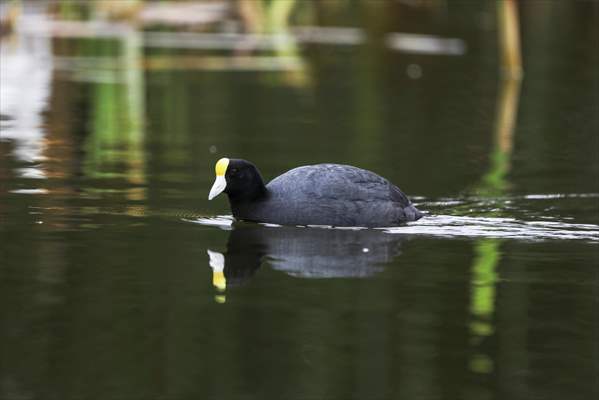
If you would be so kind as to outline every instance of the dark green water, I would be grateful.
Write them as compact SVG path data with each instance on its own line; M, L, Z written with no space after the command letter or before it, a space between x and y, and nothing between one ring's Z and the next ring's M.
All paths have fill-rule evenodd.
M140 34L130 33L123 39L49 38L33 34L2 40L2 102L0 128L0 399L591 399L599 396L599 175L598 70L599 7L593 2L537 2L521 7L524 79L519 83L499 79L495 2L451 3L444 7L350 5L318 11L320 19L297 24L356 27L367 37L360 45L301 44L291 54L289 68L234 67L230 50L139 48ZM405 227L382 230L347 230L230 224L225 196L207 202L215 161L225 155L254 161L268 180L297 165L325 162L348 163L375 171L397 183L430 216ZM388 32L416 32L461 39L467 48L462 55L418 54L390 50L385 43Z

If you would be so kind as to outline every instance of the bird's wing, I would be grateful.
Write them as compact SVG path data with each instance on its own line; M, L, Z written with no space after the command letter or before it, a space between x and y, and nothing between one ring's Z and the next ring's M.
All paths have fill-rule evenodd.
M397 187L384 178L370 171L350 166L334 164L321 164L311 166L299 167L289 171L270 182L268 186L280 192L294 193L298 195L331 200L362 201L368 202L373 201L388 201L408 205L409 201L405 194Z

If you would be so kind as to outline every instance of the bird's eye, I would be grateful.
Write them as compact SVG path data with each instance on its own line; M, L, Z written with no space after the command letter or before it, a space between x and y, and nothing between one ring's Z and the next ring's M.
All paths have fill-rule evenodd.
M231 172L232 174L236 174L238 172L237 168L233 168L232 170L231 168Z

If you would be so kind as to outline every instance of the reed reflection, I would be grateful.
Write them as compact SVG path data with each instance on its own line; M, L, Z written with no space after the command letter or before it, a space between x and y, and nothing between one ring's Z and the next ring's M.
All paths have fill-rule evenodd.
M481 195L489 197L504 195L509 187L508 174L510 170L522 76L523 76L520 51L519 18L514 0L504 0L497 3L500 50L503 70L498 95L494 139L495 144L490 158L491 164L489 170L484 176L478 190ZM471 293L471 319L470 328L473 353L470 358L470 370L475 373L489 374L494 371L496 360L484 350L482 344L495 333L494 318L495 320L498 274L497 270L501 261L501 241L494 239L483 239L475 244L476 257L472 266Z
M270 227L259 225L248 225L240 224L230 231L226 253L223 254L209 249L210 266L213 270L213 285L222 292L228 287L241 285L248 282L264 262L272 268L294 277L323 279L328 278L363 278L371 276L382 271L385 265L400 253L400 243L403 238L398 235L390 235L378 230L365 229L359 230L290 227Z

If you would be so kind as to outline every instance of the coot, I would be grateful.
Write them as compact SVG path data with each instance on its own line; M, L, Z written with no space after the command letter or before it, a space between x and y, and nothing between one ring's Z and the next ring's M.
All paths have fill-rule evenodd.
M277 177L265 186L261 175L256 166L249 161L238 159L221 158L215 165L216 179L207 198L211 200L222 192L227 193L233 215L235 219L284 225L315 225L377 227L397 226L409 221L419 220L423 214L415 207L401 190L386 179L370 171L347 165L331 164L322 164L298 167Z

